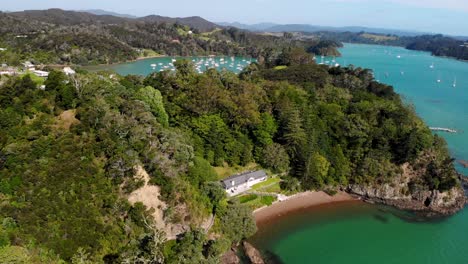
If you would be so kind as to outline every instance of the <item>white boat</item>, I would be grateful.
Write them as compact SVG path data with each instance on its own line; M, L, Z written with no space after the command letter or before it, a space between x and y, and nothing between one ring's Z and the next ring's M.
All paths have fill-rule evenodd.
M150 66L154 68L157 67L157 64L151 64Z
M401 55L397 55L397 58L400 59L401 57Z
M318 64L323 65L324 63L324 57L322 54L321 58L321 62Z
M429 66L432 70L434 67L434 63L433 63Z
M456 85L456 79L455 77L453 84L452 85L455 89Z

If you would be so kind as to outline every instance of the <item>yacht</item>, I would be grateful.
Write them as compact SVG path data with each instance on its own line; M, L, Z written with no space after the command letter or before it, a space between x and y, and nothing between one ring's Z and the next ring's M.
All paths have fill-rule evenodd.
M452 85L455 89L456 85L456 79L455 77L453 84Z

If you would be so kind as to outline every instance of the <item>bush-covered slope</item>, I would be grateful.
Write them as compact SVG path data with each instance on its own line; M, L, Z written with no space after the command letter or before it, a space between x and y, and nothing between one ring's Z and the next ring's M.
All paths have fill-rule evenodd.
M47 78L45 91L39 90L29 76L1 79L0 91L0 247L2 251L14 252L34 263L87 260L93 263L149 263L214 263L230 246L255 232L255 226L248 208L226 200L211 166L226 165L244 165L255 162L275 173L284 173L282 187L298 191L330 187L387 183L402 174L402 164L416 165L429 153L433 156L426 172L411 183L412 188L445 192L459 187L456 174L442 139L433 135L409 106L404 105L392 88L374 81L370 71L359 68L329 68L300 61L285 67L265 69L253 63L238 76L230 72L210 70L203 74L196 74L190 62L180 61L176 63L177 71L157 73L145 78L135 76L110 77L108 73L92 74L84 72L69 78L56 71ZM175 240L165 241L165 235L156 226L149 210L141 203L129 204L127 195L142 185L134 176L136 166L142 166L149 174L151 183L161 187L161 198L168 206L163 218L168 222L185 224L187 229ZM196 224L214 215L214 225L207 233Z

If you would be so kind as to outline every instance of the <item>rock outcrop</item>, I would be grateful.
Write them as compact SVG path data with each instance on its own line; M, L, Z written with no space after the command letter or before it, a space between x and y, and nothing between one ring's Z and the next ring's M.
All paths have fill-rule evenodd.
M235 251L235 250L232 249L228 251L221 257L221 263L224 264L240 264L240 260Z
M244 241L243 243L244 251L246 255L252 264L265 264L265 263L260 252L248 242Z
M464 168L468 168L468 161L466 160L458 160L458 163L464 167Z
M457 186L447 191L443 192L436 190L430 190L427 188L412 188L411 185L417 177L421 177L421 173L413 168L408 164L402 165L402 174L393 178L390 182L377 184L363 185L351 185L347 186L346 191L351 194L357 195L364 200L393 206L400 209L413 211L428 217L434 217L450 215L456 213L464 207L466 201L466 197L462 186Z

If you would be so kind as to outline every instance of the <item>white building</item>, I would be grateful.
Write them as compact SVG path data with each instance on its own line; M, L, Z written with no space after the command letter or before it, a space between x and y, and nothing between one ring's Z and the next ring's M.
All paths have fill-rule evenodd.
M6 51L8 49L4 48L0 48L0 51Z
M49 72L37 70L34 70L31 72L39 77L48 77L49 73Z
M229 178L222 180L222 184L229 196L237 195L250 189L254 185L258 183L262 182L266 180L268 176L262 169L258 171L253 171L240 174L231 176Z
M63 71L66 75L73 75L77 73L72 69L69 67L65 67L64 66Z
M12 68L8 68L6 69L0 70L0 75L8 75L12 76L13 75L17 75L18 73L16 69Z
M35 65L30 62L31 61L27 61L23 63L22 64L26 70L34 71L35 69Z

